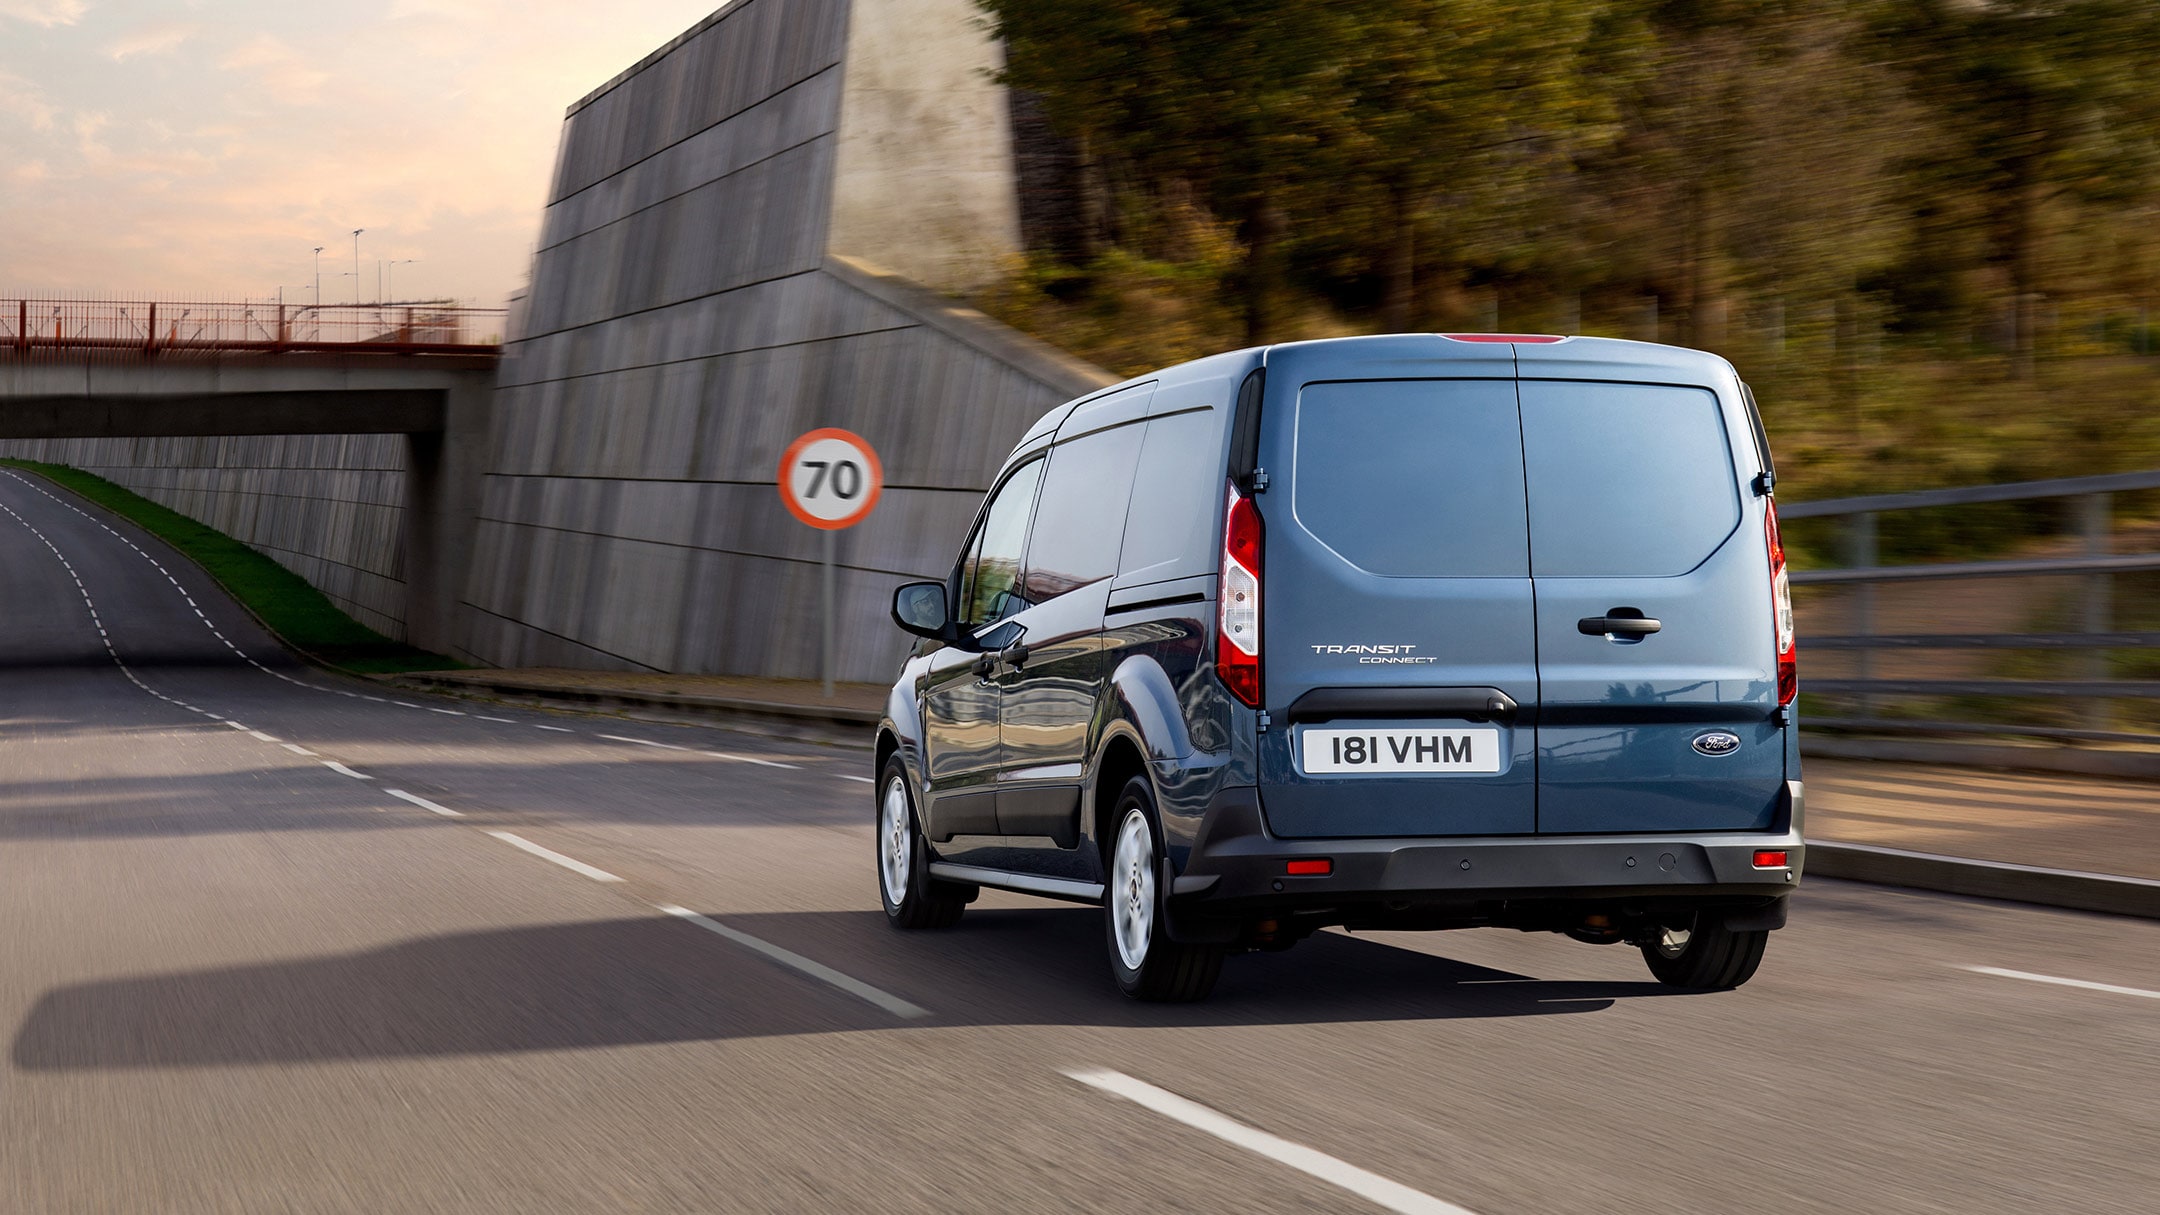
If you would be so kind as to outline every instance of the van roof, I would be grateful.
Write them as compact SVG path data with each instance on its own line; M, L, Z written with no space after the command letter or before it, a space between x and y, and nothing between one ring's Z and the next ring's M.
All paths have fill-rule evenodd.
M1488 357L1513 358L1519 375L1576 379L1642 379L1719 386L1737 383L1737 373L1726 359L1709 352L1659 343L1585 336L1419 333L1328 338L1245 348L1179 364L1120 381L1052 409L1030 427L1021 444L1052 432L1082 403L1152 381L1163 387L1216 378L1241 379L1246 371L1281 353L1342 357L1353 361L1365 347L1376 357L1399 359L1423 346L1438 358L1483 354ZM1508 342L1512 336L1533 339Z

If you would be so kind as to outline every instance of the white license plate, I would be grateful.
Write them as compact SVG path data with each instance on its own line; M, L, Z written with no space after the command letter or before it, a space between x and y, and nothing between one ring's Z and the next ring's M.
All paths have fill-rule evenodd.
M1305 728L1299 732L1301 770L1308 774L1375 773L1497 773L1501 770L1500 731L1492 728Z

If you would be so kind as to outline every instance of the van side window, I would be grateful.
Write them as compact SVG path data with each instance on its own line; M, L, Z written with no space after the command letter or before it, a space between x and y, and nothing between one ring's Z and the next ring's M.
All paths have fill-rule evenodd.
M1525 381L1521 384L1523 441L1528 476L1533 576L1670 576L1686 573L1707 558L1739 524L1740 508L1735 463L1718 398L1701 388L1582 382Z
M999 487L985 513L974 543L962 567L959 623L978 631L1023 609L1019 583L1027 526L1045 461L1036 458L1023 465Z
M1108 577L1117 572L1124 510L1138 462L1145 425L1137 422L1060 443L1051 454L1028 544L1024 599L1030 606Z
M1127 586L1214 573L1226 487L1223 466L1225 410L1213 408L1154 417L1147 422L1140 463L1124 524L1124 539L1119 568Z

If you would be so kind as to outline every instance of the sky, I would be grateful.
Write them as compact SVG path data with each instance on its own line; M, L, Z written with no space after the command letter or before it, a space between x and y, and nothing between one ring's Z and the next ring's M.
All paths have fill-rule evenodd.
M316 245L321 247L321 298L328 304L355 299L353 229L361 228L357 298L374 302L380 276L398 299L450 299L496 307L525 284L565 108L716 9L718 0L389 0L0 0L0 297L51 294L123 298L312 299Z

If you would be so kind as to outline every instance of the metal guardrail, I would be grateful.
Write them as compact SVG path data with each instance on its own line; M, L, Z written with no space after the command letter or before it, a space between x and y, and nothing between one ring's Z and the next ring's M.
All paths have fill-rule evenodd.
M2111 700L2160 698L2160 681L2109 678L2109 652L2160 648L2160 633L2113 628L2113 575L2160 569L2160 553L2112 553L2112 494L2160 489L2160 470L1779 504L1781 520L1843 517L1846 567L1792 571L1793 585L1841 585L1850 589L1851 629L1842 635L1803 639L1803 646L1857 653L1853 678L1803 680L1803 691L1850 701L1859 711L1847 716L1810 716L1811 726L1915 734L1988 734L2116 743L2160 743L2160 734L2112 729ZM2078 522L2085 552L2064 557L1885 565L1879 561L1878 516L1890 512L2055 498L2079 499ZM1876 585L1942 579L1980 579L2037 576L2083 577L2082 632L1881 634L1875 631ZM1896 679L1875 677L1871 657L1878 650L2072 650L2082 657L2080 677L2064 679ZM1882 701L1896 697L1969 697L2071 698L2085 701L2084 726L1916 720L1882 714Z
M500 351L507 310L424 303L320 306L262 302L132 300L0 299L0 357L78 353L154 357L162 354L323 352L410 354L485 354Z

